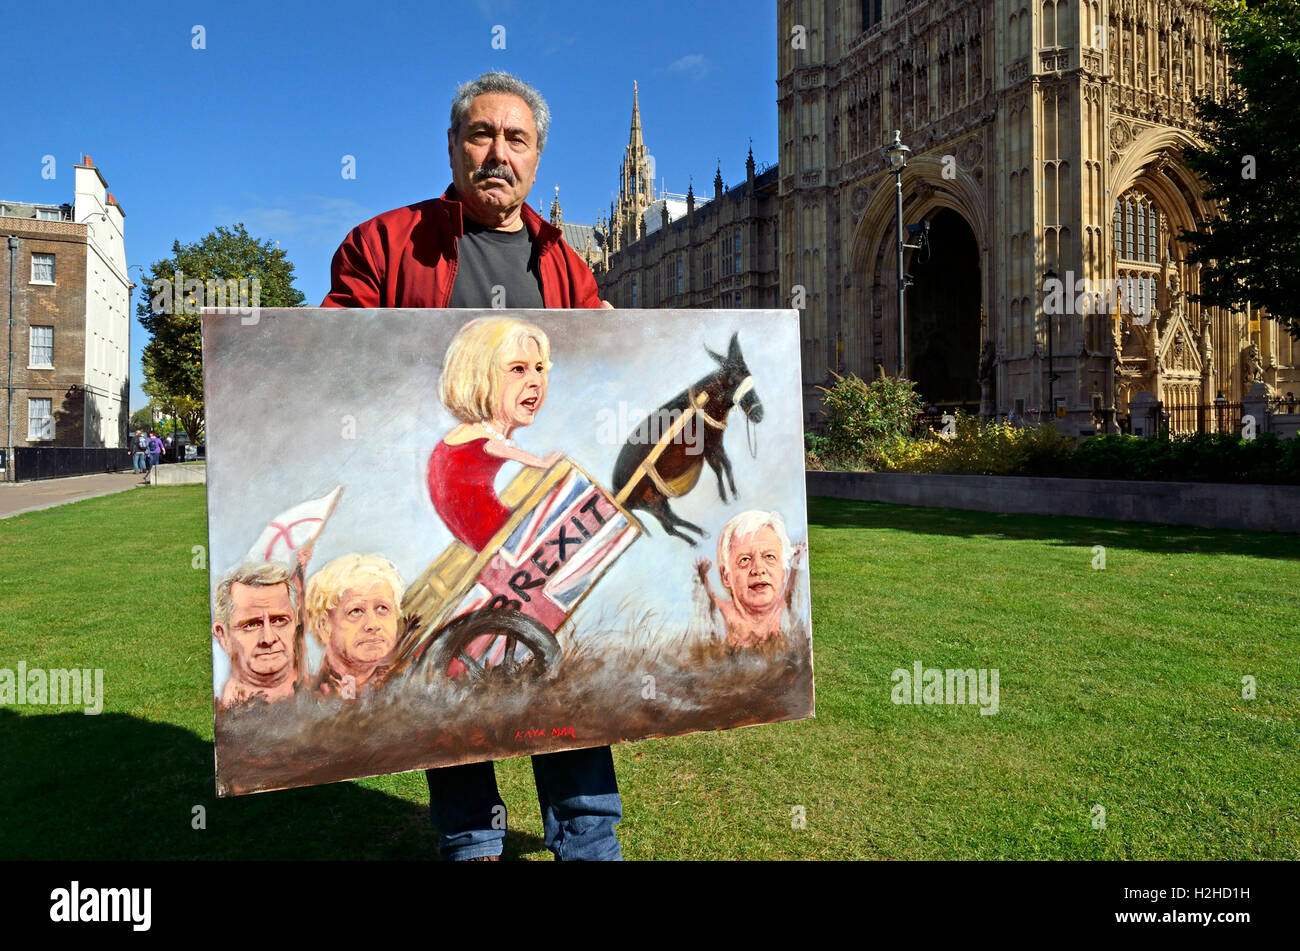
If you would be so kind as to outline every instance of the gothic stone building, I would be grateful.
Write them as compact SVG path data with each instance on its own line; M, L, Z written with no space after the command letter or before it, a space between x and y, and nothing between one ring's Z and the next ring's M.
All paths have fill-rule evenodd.
M1271 321L1189 301L1199 286L1199 269L1188 265L1180 231L1201 228L1213 214L1179 152L1197 136L1193 96L1225 96L1228 64L1206 3L1181 0L778 0L778 96L780 151L780 285L788 302L795 284L805 288L803 371L810 421L815 421L816 391L833 370L868 375L899 370L894 180L881 155L896 128L914 155L902 173L904 222L929 224L929 248L906 251L906 369L928 401L998 414L1048 408L1048 322L1051 318L1054 395L1071 433L1104 422L1143 389L1172 406L1238 398L1260 378L1278 391L1300 388L1300 345ZM1045 275L1050 269L1082 290L1121 287L1121 296L1084 312L1045 313Z
M609 236L604 267L595 269L602 298L622 308L775 308L789 306L778 284L777 246L778 204L778 169L757 170L751 150L747 158L745 182L726 190L720 168L715 172L712 200L697 202L692 183L685 196L656 195L644 142L636 86L629 141L621 171L619 197L611 207L609 221L601 224Z

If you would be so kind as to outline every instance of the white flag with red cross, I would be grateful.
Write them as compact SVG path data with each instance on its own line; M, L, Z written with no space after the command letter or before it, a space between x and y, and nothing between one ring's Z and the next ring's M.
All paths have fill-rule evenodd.
M344 486L339 485L327 495L304 502L280 514L270 522L249 550L247 556L248 561L276 561L292 565L295 561L298 550L314 543L332 513Z

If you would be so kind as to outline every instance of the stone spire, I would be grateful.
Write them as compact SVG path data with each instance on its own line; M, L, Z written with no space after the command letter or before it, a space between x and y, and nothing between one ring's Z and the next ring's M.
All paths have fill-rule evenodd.
M746 162L747 182L749 192L752 194L754 188L755 172L755 164L752 149L752 138L751 138Z
M637 83L634 79L634 103L629 142L629 147L635 150L644 148L640 115L639 110L639 92Z
M715 201L720 201L722 196L723 188L723 182L720 171L720 159L719 157L714 182L714 195Z
M562 213L560 204L558 198L559 186L555 185L555 196L551 204L550 211L550 224L556 227L560 227L562 223Z
M655 199L653 176L651 161L644 144L639 106L639 88L634 80L634 104L628 144L620 176L620 188L617 206L611 216L611 230L617 234L616 249L632 244L644 236L643 212Z

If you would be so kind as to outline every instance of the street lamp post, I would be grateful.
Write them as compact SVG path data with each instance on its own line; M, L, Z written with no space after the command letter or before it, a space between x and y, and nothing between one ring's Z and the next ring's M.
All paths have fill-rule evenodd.
M1053 315L1048 312L1045 304L1044 308L1047 321L1047 342L1049 401L1049 411L1052 418L1056 419L1056 407L1054 399L1054 382L1058 378L1054 372L1053 353L1054 349L1053 336ZM1045 275L1045 283L1057 279L1057 274L1050 266Z
M901 175L912 150L901 142L900 131L895 129L893 141L882 150L883 158L896 178L896 227L897 261L896 267L899 353L899 375L901 379L906 373L905 312L904 294L905 288L904 261L904 229L902 215L902 198Z

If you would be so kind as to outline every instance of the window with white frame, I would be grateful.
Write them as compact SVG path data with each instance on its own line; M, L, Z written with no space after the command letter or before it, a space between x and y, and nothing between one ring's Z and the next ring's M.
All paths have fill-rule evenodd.
M52 440L54 436L54 422L52 412L52 398L30 398L28 402L28 441L45 440Z
M54 284L54 264L55 255L51 253L35 253L31 254L31 283Z
M30 327L30 337L29 366L34 368L45 367L53 368L53 327L35 325Z
M37 220L48 220L57 221L61 220L61 212L57 209L38 209L36 211L36 216Z

